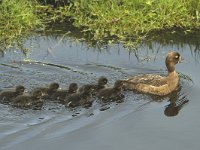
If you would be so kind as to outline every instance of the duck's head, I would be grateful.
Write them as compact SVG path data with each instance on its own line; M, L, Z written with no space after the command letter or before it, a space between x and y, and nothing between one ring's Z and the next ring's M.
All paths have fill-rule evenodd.
M101 76L98 81L98 85L103 86L107 84L108 80L106 77L102 76Z
M59 88L59 84L55 82L54 82L49 85L49 89L53 90L51 91L55 91Z
M20 94L21 95L24 93L25 89L25 87L21 85L17 85L19 86L16 86L16 92Z
M79 86L75 83L71 83L69 86L69 92L72 93L70 92L75 93L77 91L78 87Z
M174 51L168 53L165 61L167 69L168 69L168 72L173 72L175 69L175 65L183 60L183 59L179 53Z

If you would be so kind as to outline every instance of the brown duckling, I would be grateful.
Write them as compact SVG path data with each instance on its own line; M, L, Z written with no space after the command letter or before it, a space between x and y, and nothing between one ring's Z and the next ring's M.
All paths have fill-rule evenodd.
M121 80L117 80L112 88L105 88L99 91L99 94L98 92L97 97L103 101L104 102L113 101L117 101L122 99L123 97L124 99L124 95L122 93L121 95L123 85L123 81Z
M42 91L38 89L34 89L31 93L30 95L20 95L15 98L12 103L12 106L25 109L29 108L34 109L41 109L41 108L43 104L43 102L41 98L42 96Z
M15 90L5 91L1 91L0 96L0 102L8 104L8 103L13 102L11 101L19 95L22 95L24 92L25 91L25 87L21 85L17 85L19 86L16 86Z
M44 96L42 97L47 98L51 96L58 90L59 86L59 84L55 82L52 83L48 86L50 87L38 87L34 89L38 89L41 90L41 91Z
M67 98L65 102L65 106L67 107L71 107L73 108L79 106L91 105L92 102L90 101L92 90L93 92L93 87L90 85L85 85L82 92L75 93L73 94L68 97Z
M78 86L76 83L71 83L69 86L68 90L57 90L51 97L52 99L59 100L63 102L64 102L64 99L71 94L73 94L77 92Z
M106 77L102 76L98 79L98 83L96 84L86 84L92 86L93 90L92 94L93 96L97 94L98 91L106 87L107 82L108 84L108 79ZM78 89L79 93L80 91L81 93L86 85L84 85Z
M155 95L163 96L168 94L177 89L177 88L179 84L179 76L175 69L175 65L181 61L182 59L182 58L178 52L173 51L168 53L165 62L168 71L168 73L166 76L162 76L154 74L148 74L132 77L126 80L124 80L124 89L131 90L135 90L143 93L147 93Z

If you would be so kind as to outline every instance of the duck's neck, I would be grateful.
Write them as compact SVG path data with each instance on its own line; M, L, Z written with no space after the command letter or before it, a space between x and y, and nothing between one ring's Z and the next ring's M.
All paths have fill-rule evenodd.
M168 69L168 74L173 73L175 70L175 65L172 63L166 63L167 71Z
M98 89L101 89L105 87L105 85L99 84L98 87Z
M172 72L168 72L168 76L167 74L168 77L174 76L177 76L177 72L175 70Z
M72 94L76 92L75 90L69 89L68 91L66 90L63 91L65 92L66 91L66 93L69 92L67 93Z

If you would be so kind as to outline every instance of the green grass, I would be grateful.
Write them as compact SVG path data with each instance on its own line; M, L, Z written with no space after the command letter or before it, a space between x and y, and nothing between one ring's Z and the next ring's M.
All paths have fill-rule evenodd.
M121 42L126 46L132 48L136 47L140 43L145 40L148 40L162 32L170 31L171 33L176 32L183 32L186 34L200 29L200 0L75 0L69 0L71 3L65 3L61 0L58 4L56 0L37 0L42 3L39 3L34 0L3 0L0 6L0 44L7 48L8 47L13 45L13 41L24 35L30 34L30 31L37 31L41 28L48 30L52 27L56 28L58 24L62 24L62 27L66 26L67 29L70 26L76 28L76 32L80 30L81 36L92 43L106 43Z
M152 33L158 33L158 32L171 30L172 31L181 30L186 32L190 32L194 29L200 29L200 17L199 19L200 4L199 0L133 0L93 0L77 0L71 5L67 7L66 11L61 12L66 12L66 16L70 16L74 19L73 25L79 28L82 27L85 33L89 33L93 35L92 39L100 42L109 39L109 42L113 42L113 39L123 42L127 45L134 46L134 42L138 43L145 39Z
M30 31L37 29L38 27L42 27L42 23L38 17L36 13L36 9L37 3L33 0L34 1L26 0L2 0L1 4L0 5L0 43L1 45L0 50L3 50L12 46L18 43L20 44L19 39L23 36L30 34Z

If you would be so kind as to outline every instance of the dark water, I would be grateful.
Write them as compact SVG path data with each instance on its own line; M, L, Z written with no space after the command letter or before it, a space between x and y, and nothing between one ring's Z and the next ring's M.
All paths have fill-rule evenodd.
M196 150L200 148L199 138L200 140L200 108L199 110L200 102L199 98L200 84L199 76L200 72L200 66L199 61L200 55L195 42L171 43L164 43L154 42L150 44L144 44L137 50L131 53L120 45L114 45L101 48L89 48L86 44L67 38L63 41L58 38L43 36L39 36L34 39L27 40L26 45L30 50L25 57L20 50L10 50L0 57L0 89L13 88L15 85L22 84L29 90L36 86L42 86L48 84L53 81L59 82L61 87L66 87L71 82L77 82L79 85L96 82L97 78L103 75L107 77L111 86L116 79L123 79L133 75L147 73L156 73L165 74L166 72L164 61L166 54L172 49L178 51L184 59L184 63L178 64L176 69L180 73L181 79L181 88L179 92L175 93L170 97L160 98L151 97L147 95L125 92L125 102L119 104L113 103L105 106L111 108L101 112L101 107L98 103L94 103L92 107L88 109L79 108L76 112L67 110L61 105L53 103L47 103L42 110L38 111L17 109L6 105L0 104L0 150L20 150L24 149L35 150L35 149L42 150L46 149L51 150L59 149L80 150L95 150L93 149L119 150L123 149L127 150L162 149L162 150L175 149L187 150L189 149Z

